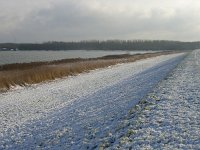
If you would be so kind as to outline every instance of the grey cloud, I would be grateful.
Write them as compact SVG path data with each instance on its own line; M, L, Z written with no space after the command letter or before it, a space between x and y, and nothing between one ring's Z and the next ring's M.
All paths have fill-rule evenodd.
M114 7L114 1L110 0L108 7L104 7L103 3L94 3L90 0L73 0L59 0L56 2L46 0L48 3L49 7L37 7L37 9L31 9L23 18L20 22L13 21L14 25L6 30L2 30L4 25L0 26L0 42L14 41L13 40L17 39L17 42L40 42L52 40L70 41L74 40L107 39L159 39L186 40L197 40L200 38L197 34L200 30L198 26L200 17L198 11L189 9L185 10L180 7L171 9L171 13L166 9L162 9L159 7L155 7L152 5L148 8L145 4L148 0L142 0L144 7L135 9L133 11L129 8L126 12L126 8L116 12L112 7L112 2ZM7 28L6 24L12 24L12 22L5 21L5 25ZM127 2L131 3L131 1L127 0ZM126 1L122 2L126 4ZM118 7L122 7L119 4ZM95 2L100 2L96 0ZM137 0L134 2L137 3Z

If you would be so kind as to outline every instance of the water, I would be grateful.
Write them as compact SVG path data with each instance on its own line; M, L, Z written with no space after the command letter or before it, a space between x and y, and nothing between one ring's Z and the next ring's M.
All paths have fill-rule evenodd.
M79 58L77 57L84 58L93 58L100 57L108 55L113 55L128 54L126 53L131 54L141 53L154 52L152 51L104 51L100 50L96 51L78 50L71 50L67 51L0 51L0 65L5 64L20 63L29 62L48 61L64 59L69 58Z

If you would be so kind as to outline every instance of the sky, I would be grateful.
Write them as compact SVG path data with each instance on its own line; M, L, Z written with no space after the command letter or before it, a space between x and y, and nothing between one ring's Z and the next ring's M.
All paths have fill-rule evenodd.
M58 41L70 41L93 40L105 40L118 39L129 40L144 39L155 40L159 39L166 40L191 41L200 41L200 0L0 0L0 43L9 42L35 42Z

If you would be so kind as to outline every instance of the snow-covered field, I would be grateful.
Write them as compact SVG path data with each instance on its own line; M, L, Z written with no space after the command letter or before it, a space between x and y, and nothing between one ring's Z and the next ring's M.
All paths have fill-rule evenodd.
M76 76L70 77L52 82L24 88L14 89L6 93L0 94L0 149L88 149L96 148L102 144L106 145L108 143L118 145L119 140L114 137L123 136L118 134L114 135L116 128L120 134L125 133L126 129L128 130L130 126L123 128L124 133L121 128L127 121L123 119L137 103L142 99L163 79L181 62L185 56L184 54L175 54L171 55L161 56L126 64L121 64L111 67L94 71ZM186 63L199 63L194 61L193 54L184 61ZM187 84L188 80L185 79L190 73L186 73L183 79L187 81L186 83L180 80L182 84ZM166 93L170 91L176 93L173 89L165 87ZM199 129L198 115L195 128ZM176 99L180 96L174 94L172 98ZM163 96L161 87L158 92ZM196 84L191 81L191 88ZM180 75L175 75L177 78L177 83ZM176 88L176 83L174 83L173 88ZM139 134L141 137L146 132ZM126 147L126 144L119 146ZM170 102L168 107L172 106ZM196 52L198 56L200 52ZM168 105L166 101L164 105ZM187 69L186 72L191 70ZM196 76L191 72L194 77ZM179 109L173 110L178 111Z

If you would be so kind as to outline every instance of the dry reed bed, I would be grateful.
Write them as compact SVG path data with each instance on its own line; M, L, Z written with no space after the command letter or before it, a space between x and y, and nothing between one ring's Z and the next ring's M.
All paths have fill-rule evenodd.
M28 84L32 84L39 83L44 81L53 80L57 78L60 78L71 75L75 75L83 72L87 72L98 68L102 68L121 63L133 62L137 60L153 57L161 55L165 55L170 54L175 52L158 52L156 53L139 54L133 55L117 55L107 56L99 58L89 59L79 59L81 58L73 59L68 59L49 62L34 62L32 63L14 64L0 66L0 91L5 91L16 85L24 86Z

